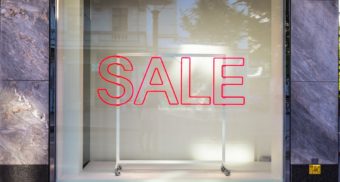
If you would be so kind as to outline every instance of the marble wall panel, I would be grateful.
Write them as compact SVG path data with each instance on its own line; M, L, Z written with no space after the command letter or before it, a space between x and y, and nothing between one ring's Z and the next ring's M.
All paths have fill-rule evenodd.
M291 59L291 77L293 81L337 81L338 77L337 75L338 69L337 65L338 53L338 15L337 0L291 0L291 52L292 50Z
M1 0L0 13L0 69L0 78L7 80L48 80L49 44L49 21L48 16L49 0Z
M313 158L319 159L319 163L326 164L338 164L338 115L337 111L338 107L338 33L338 0L291 0L291 81L291 120L291 164L310 164Z
M0 165L5 165L25 164L29 165L36 164L48 164L48 159L48 88L49 40L49 19L48 15L49 5L49 0L1 0L0 13Z
M312 158L318 158L320 163L325 164L335 164L339 161L337 156L338 152L337 117L337 105L338 99L336 90L338 86L337 82L293 82L292 85L291 112L291 160L292 164L310 164Z
M48 81L1 81L0 88L0 164L47 164L48 160Z

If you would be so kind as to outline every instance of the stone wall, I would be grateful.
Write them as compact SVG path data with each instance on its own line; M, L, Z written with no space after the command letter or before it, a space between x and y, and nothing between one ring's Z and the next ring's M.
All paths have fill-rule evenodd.
M324 165L328 172L324 171L323 175L328 175L327 181L337 181L338 165L338 61L338 0L291 0L291 159L293 175L293 181L299 181L302 174L308 175L308 164L315 160ZM314 181L323 181L319 179Z
M8 182L15 181L48 181L47 165L48 161L48 92L49 41L48 37L49 33L49 21L48 16L49 4L49 0L1 0L0 15L0 172L0 181L4 181Z
M338 55L337 51L338 43L338 12L336 0L292 0L291 11L291 80L292 108L291 125L292 132L291 135L292 149L291 158L292 164L309 164L312 158L318 158L320 163L327 164L338 164L338 138L337 134L338 128L337 118L338 86Z

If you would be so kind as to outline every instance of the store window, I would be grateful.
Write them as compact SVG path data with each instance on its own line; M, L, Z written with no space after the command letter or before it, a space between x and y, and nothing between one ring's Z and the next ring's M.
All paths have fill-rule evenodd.
M283 87L282 22L283 18L282 1L275 0L112 0L57 0L57 24L57 131L56 178L58 182L79 181L162 180L184 179L189 180L205 179L211 181L231 178L236 180L253 179L261 179L269 181L283 181Z

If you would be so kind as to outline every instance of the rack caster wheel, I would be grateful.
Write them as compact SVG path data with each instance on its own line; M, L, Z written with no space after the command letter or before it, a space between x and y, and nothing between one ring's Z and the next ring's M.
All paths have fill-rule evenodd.
M225 176L230 176L231 175L231 171L229 170L225 167L224 166L223 164L221 167L221 172L225 174Z
M122 166L120 165L118 165L118 169L121 170L122 170Z
M230 176L231 175L231 171L226 169L223 173L226 175L224 176Z
M119 168L115 168L114 171L116 176L120 176L121 173Z
M221 172L225 172L223 171L227 170L222 164L221 168Z

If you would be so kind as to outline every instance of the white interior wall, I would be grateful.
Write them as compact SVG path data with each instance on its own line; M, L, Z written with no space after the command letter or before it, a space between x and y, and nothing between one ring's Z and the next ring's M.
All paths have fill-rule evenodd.
M83 74L82 70L83 56L83 7L82 0L57 0L57 19L58 23L57 46L57 105L57 130L56 128L57 136L57 174L58 172L57 178L61 179L66 176L77 175L82 169L82 133L83 129L82 125L83 117L83 84Z
M284 96L283 94L284 90L283 88L285 71L285 62L283 54L284 45L283 40L284 39L283 32L283 24L282 22L284 18L283 1L277 0L272 0L271 10L272 18L271 33L271 37L272 51L272 60L272 74L274 76L271 83L271 99L274 100L271 113L272 119L272 124L270 125L272 129L272 136L271 145L272 161L271 165L272 175L280 179L283 175L284 153L284 110L283 105Z

